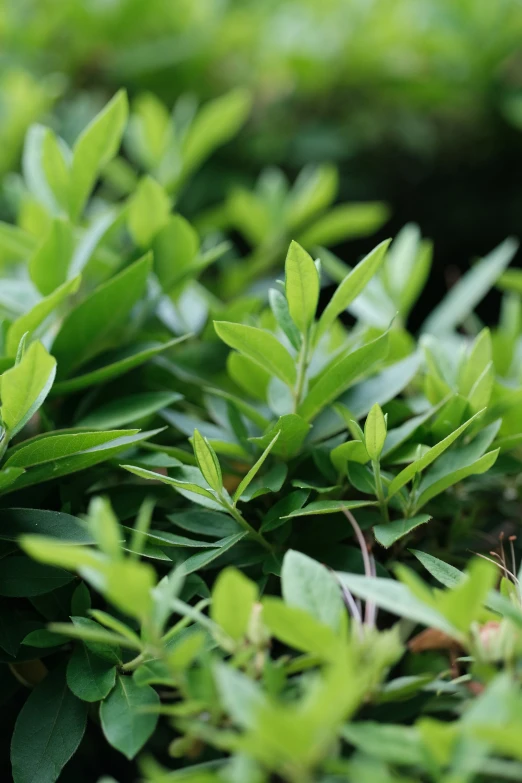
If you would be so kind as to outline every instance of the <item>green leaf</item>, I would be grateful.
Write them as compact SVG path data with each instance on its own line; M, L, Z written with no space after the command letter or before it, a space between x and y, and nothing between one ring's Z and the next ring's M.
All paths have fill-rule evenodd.
M317 655L324 660L330 660L335 659L341 642L331 627L321 622L307 611L299 607L287 605L277 598L268 597L263 599L263 621L274 636L291 647L300 651Z
M374 501L354 501L332 500L326 500L322 501L315 501L302 508L297 509L283 518L292 518L304 516L309 516L327 514L342 512L343 509L352 509L375 505Z
M126 322L132 308L144 293L148 275L151 269L152 257L148 254L100 286L77 306L66 318L53 344L53 352L57 359L60 379L68 376L76 369L97 354L116 344L119 336L118 331Z
M1 378L0 384L1 405L0 416L11 437L21 430L43 403L53 383L56 370L56 361L46 350L40 342L35 342L28 348L19 364L6 371Z
M30 234L19 227L0 221L0 250L10 258L17 259L25 259L30 256L34 248L34 239Z
M443 334L451 331L461 324L473 311L476 306L495 283L510 262L518 248L518 242L512 238L508 238L495 249L471 268L450 290L445 297L431 313L423 324L422 331L433 334Z
M8 450L6 467L19 467L26 468L51 462L78 454L82 454L104 446L119 439L135 435L140 431L135 430L119 430L104 432L82 432L70 434L53 434L41 436L22 444L12 452Z
M378 461L382 451L386 437L387 430L386 421L380 406L376 403L369 412L365 423L364 432L366 450L371 460Z
M312 420L322 409L326 407L338 397L359 377L365 373L378 362L386 357L388 350L388 334L386 333L376 339L349 353L319 375L305 398L296 412L307 421Z
M84 206L103 167L115 156L119 149L128 114L128 104L125 91L120 90L96 117L91 122L81 134L74 145L71 172L70 213L76 221L83 211Z
M251 102L250 94L246 90L238 88L206 104L198 113L187 134L182 147L183 175L187 174L199 166L212 151L234 137L246 120L250 110Z
M247 488L253 480L265 461L279 437L281 433L278 431L259 458L241 481L233 495L234 502L237 502L245 492Z
M345 471L347 461L356 462L364 465L371 459L363 442L359 440L352 440L335 447L330 454L330 458L335 468L340 472Z
M471 464L455 469L443 476L437 471L438 478L426 474L425 478L429 480L429 485L424 484L424 479L419 486L419 496L415 507L420 508L434 497L442 492L449 487L455 485L469 476L482 474L488 471L495 463L499 454L500 449L496 449L484 455ZM438 468L437 464L434 468Z
M8 541L16 541L23 535L38 534L77 544L91 544L95 541L84 523L79 519L67 513L41 509L7 508L2 510L2 523L0 527L0 539Z
M171 206L169 197L163 188L156 180L149 176L145 176L139 183L130 201L127 214L130 233L138 246L144 248L149 247L156 234L166 224L170 211Z
M282 592L285 603L297 607L306 611L316 619L335 631L339 630L343 605L339 585L333 575L326 567L302 553L290 549L284 556L281 575L282 585Z
M285 268L285 288L289 311L292 320L300 330L302 334L306 333L314 319L319 297L319 276L313 260L309 254L296 242L292 240L286 257Z
M229 516L219 512L194 508L190 510L167 515L167 519L179 527L192 533L203 535L213 538L221 538L241 531L236 521Z
M421 525L427 523L432 517L426 514L422 514L417 516L406 519L400 519L384 524L377 525L373 529L374 534L376 539L383 547L387 548L400 539Z
M411 551L428 571L433 576L442 584L447 587L454 587L461 583L465 576L465 574L452 566L431 555L418 550L412 549Z
M62 140L58 139L52 130L39 124L35 124L30 127L25 140L22 162L24 178L29 190L42 205L52 214L60 214L67 205L70 178L69 171L69 161L70 151Z
M120 397L91 411L77 422L77 426L91 429L102 430L114 429L126 424L137 421L150 416L182 399L182 395L177 392L148 392Z
M316 340L328 329L338 316L346 310L353 300L357 297L380 268L386 256L391 240L389 239L382 242L368 254L350 271L339 285L321 316L318 323Z
M211 619L219 625L231 639L237 642L241 640L246 634L252 613L253 608L258 596L258 590L256 585L236 568L229 567L220 572L213 587L211 609L210 613Z
M322 216L297 237L300 244L308 247L318 245L332 245L349 238L366 236L371 234L375 231L384 223L388 216L388 210L386 206L379 202L338 204Z
M458 639L459 634L443 615L431 606L418 598L406 585L391 579L372 577L343 573L337 574L346 588L356 596L366 601L374 602L377 606L394 614L424 625L435 628Z
M105 572L105 577L100 589L105 595L118 609L131 617L135 617L141 621L145 620L152 607L151 589L156 585L156 575L154 570L148 563L128 559L110 563Z
M63 768L78 748L86 728L87 707L69 691L65 677L65 671L60 667L50 672L45 678L30 694L17 718L11 745L11 757L14 783L34 783L38 781L53 783L59 778Z
M0 575L0 595L15 597L29 597L48 593L71 582L75 576L64 570L34 562L29 558L22 555L14 555L3 560Z
M98 368L93 369L71 379L58 382L53 386L53 394L66 394L107 382L141 365L177 344L187 339L191 335L184 335L164 343L157 343L133 346L129 349L118 351L116 355L112 357L113 361L109 361Z
M214 326L218 335L225 343L256 363L261 367L282 380L287 385L292 387L296 381L295 363L289 352L277 339L274 335L262 329L237 323L215 321Z
M63 457L53 462L45 462L28 469L6 488L1 490L4 493L14 491L24 487L56 479L68 474L79 471L108 460L120 452L128 449L144 440L158 433L158 429L114 438L105 443L93 447L82 452ZM49 436L48 440L55 438L62 436Z
M154 732L158 719L158 715L144 710L159 707L159 699L154 689L147 685L141 687L136 684L133 678L119 675L115 687L106 699L101 704L100 715L103 732L109 744L125 755L129 759L133 759Z
M299 330L294 322L291 318L287 299L283 293L277 289L271 288L268 295L271 309L278 325L286 336L295 350L299 350L301 343L301 336Z
M268 532L286 524L286 517L294 511L302 507L308 498L310 494L308 490L296 490L283 497L273 505L263 519L261 530L262 533Z
M9 356L16 356L19 344L21 339L27 331L32 337L35 330L50 316L57 306L69 296L75 293L78 289L80 282L80 277L76 277L60 286L51 294L39 302L25 314L13 322L8 330L6 340L6 351Z
M419 350L409 356L387 367L381 372L353 386L342 396L341 401L351 411L353 418L360 418L368 413L373 403L377 403L382 406L400 394L408 385L416 375L421 363L422 355Z
M217 493L221 492L223 485L222 473L218 458L214 450L203 436L195 429L193 437L193 444L194 452L198 466L203 476L210 487Z
M218 542L214 542L214 548L203 551L192 555L179 566L183 575L188 575L204 568L226 552L242 540L249 534L245 530L231 535Z
M175 214L170 216L167 222L156 235L152 246L154 257L154 269L163 288L167 293L186 276L195 273L199 250L199 239L197 233L189 222L180 215Z
M296 414L285 414L279 418L275 424L269 428L267 432L262 436L249 438L249 440L260 448L266 448L279 431L280 434L278 439L274 445L273 450L274 455L280 456L285 459L289 459L297 453L298 453L310 429L310 424Z
M158 481L169 485L176 489L192 492L207 498L211 500L215 500L215 495L210 491L192 482L182 481L145 469L130 465L121 465L122 468L142 478Z
M452 444L469 426L482 412L478 412L450 434L444 439L428 450L423 456L411 463L398 474L390 483L388 487L388 498L390 498L395 494L413 478L418 473L427 467L445 451L449 448Z
M70 222L63 218L55 218L51 223L48 230L41 243L34 251L29 259L29 273L32 281L42 295L49 296L57 288L65 283L73 254L74 240L73 228Z
M86 702L97 702L103 700L109 693L114 686L116 677L116 668L113 663L94 654L92 650L80 641L76 646L69 660L67 667L67 684L76 697Z

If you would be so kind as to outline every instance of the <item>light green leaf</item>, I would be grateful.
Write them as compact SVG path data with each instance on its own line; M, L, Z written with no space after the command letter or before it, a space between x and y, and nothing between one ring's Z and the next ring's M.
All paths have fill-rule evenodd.
M408 519L400 519L384 524L377 525L373 529L374 534L376 539L383 547L387 548L400 539L421 525L427 523L432 517L426 514L422 514Z
M34 342L30 346L19 363L4 373L1 378L0 385L1 406L0 415L11 437L20 431L23 427L40 407L49 393L54 380L56 369L56 361L46 350L40 342Z
M285 268L285 288L289 311L292 320L300 330L302 334L306 334L309 327L314 319L319 296L319 276L313 260L309 254L296 242L292 240L286 257Z
M68 394L86 388L104 383L125 373L141 365L177 344L187 339L191 335L184 335L164 343L152 343L133 346L129 349L120 350L111 356L112 361L105 357L107 362L99 367L67 380L56 383L53 388L53 394Z
M353 382L386 356L388 349L388 334L386 333L371 342L349 353L330 367L318 377L296 412L307 421L311 420L323 409L343 393Z
M377 230L385 221L388 217L388 210L386 206L378 202L340 204L332 208L324 215L319 218L301 234L297 238L300 244L306 247L318 245L332 245L349 238L367 236Z
M146 710L159 706L159 699L155 690L147 684L141 687L137 685L133 678L119 675L114 688L107 698L101 703L100 714L101 724L105 736L109 744L125 755L129 759L133 759L154 732L158 719L158 714Z
M289 386L293 386L296 381L296 372L294 360L288 351L277 339L273 334L262 329L237 323L215 321L214 326L219 337L228 345L247 357L266 370L280 379Z
M358 296L382 265L391 240L388 239L382 242L361 260L346 276L336 290L327 306L320 317L317 329L317 339L326 331L340 314L344 312L354 299Z
M186 276L192 274L195 278L199 253L199 239L197 233L189 222L179 214L173 214L168 219L166 223L155 236L152 246L154 257L154 269L163 288L167 293Z
M6 351L9 356L15 357L21 339L27 331L32 338L34 332L53 312L68 296L74 294L78 289L81 278L77 277L60 286L48 296L40 301L24 315L14 321L8 329L6 340Z
M306 610L296 606L291 606L276 598L268 597L263 599L263 621L274 636L289 646L301 651L314 654L327 661L335 659L338 654L340 643L339 638L332 628L321 622Z
M29 259L29 273L32 281L43 296L49 295L66 281L73 253L74 241L73 227L69 221L63 218L55 218L51 223L48 230L41 243L34 251Z
M419 496L415 507L420 508L434 497L442 492L449 487L455 485L469 476L482 474L488 471L495 463L500 450L497 449L487 453L471 464L453 470L445 475L442 475L438 472L432 476L426 475L425 478L429 480L429 485L425 484L423 479L419 488ZM437 474L440 478L435 478ZM434 467L437 469L438 465Z
M366 450L370 458L375 461L379 460L384 444L386 437L387 430L386 421L380 406L376 403L369 412L365 423L364 432Z
M182 395L176 392L147 392L120 397L93 410L77 422L77 426L91 429L102 430L111 429L148 417L182 399Z
M74 145L71 172L70 212L73 219L77 220L81 214L85 204L103 167L115 156L118 151L128 115L128 104L125 91L120 90L96 117L91 122L81 134Z
M444 616L431 606L415 596L408 586L392 579L377 577L371 577L345 573L339 573L338 575L342 583L356 596L364 600L373 602L379 607L394 614L424 625L428 627L436 628L455 638L459 638L459 633L447 620Z
M100 286L68 314L53 344L53 352L57 359L60 378L64 378L97 354L117 344L119 336L119 330L126 322L132 308L144 293L148 275L152 265L152 257L148 254Z
M234 502L237 502L245 492L247 488L253 480L260 469L280 436L280 431L278 431L259 458L241 481L236 490L233 496Z
M206 439L195 429L193 437L193 446L194 452L198 466L203 476L210 487L216 492L221 492L223 485L223 479L220 464L217 455Z
M296 509L284 517L284 519L305 516L309 516L342 512L343 509L352 509L375 505L374 501L354 501L332 500L325 500L323 501L315 501L302 508Z
M180 490L189 491L207 498L211 500L215 500L215 494L212 492L192 482L178 480L140 467L129 465L121 465L122 468L144 479L159 481Z
M192 555L179 566L180 570L185 576L204 568L226 552L242 540L249 534L245 531L241 531L225 538L218 542L214 542L214 548Z
M335 468L340 472L345 470L347 461L357 462L364 465L371 459L363 442L359 440L352 440L335 447L330 454L330 458Z
M137 245L143 248L149 247L153 239L160 229L166 224L171 206L169 197L163 188L156 180L149 176L145 176L139 183L130 201L127 214L130 233Z
M219 625L232 640L239 642L246 634L254 605L258 596L258 589L256 585L236 568L229 567L220 572L213 587L211 609L210 613L211 619Z
M17 226L0 221L0 250L9 258L18 259L26 259L30 256L34 249L35 243L34 238L27 232Z
M139 430L116 430L105 432L84 432L69 434L52 434L37 437L16 448L12 454L8 450L6 466L27 468L79 454L101 447L117 439L137 434Z
M388 487L388 498L392 497L418 473L423 470L448 449L452 444L469 426L482 412L478 412L450 434L444 439L428 450L423 456L411 463L398 474L390 483Z
M280 417L274 425L270 427L264 435L257 437L249 438L249 440L260 448L266 448L279 431L280 435L274 446L273 451L274 455L280 456L285 459L289 459L299 451L311 426L296 414L287 414Z
M30 694L17 718L11 745L11 754L13 778L14 783L34 783L38 781L53 783L60 777L63 768L78 748L85 730L87 715L87 705L78 700L68 689L63 668L59 667L51 671Z
M301 336L299 330L291 317L287 300L284 294L279 289L270 288L268 295L270 307L278 325L289 340L295 350L299 350L301 343Z
M317 620L335 631L339 630L340 623L343 606L339 585L333 575L326 567L300 552L289 550L284 557L281 575L282 585L282 592L285 603L306 611Z
M495 283L510 262L518 248L518 242L512 238L508 238L484 258L475 264L451 289L423 323L422 331L434 334L442 334L452 331L466 319L473 311L476 306Z

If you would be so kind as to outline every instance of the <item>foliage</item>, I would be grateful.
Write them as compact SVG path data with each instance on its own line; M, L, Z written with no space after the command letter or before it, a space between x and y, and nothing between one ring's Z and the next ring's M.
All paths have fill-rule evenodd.
M119 91L70 146L50 128L34 125L28 133L16 189L17 222L0 224L2 341L0 393L2 430L1 501L0 642L7 702L20 706L10 746L14 783L53 783L96 748L112 747L120 755L126 780L139 768L142 779L268 783L272 775L290 783L354 780L461 782L520 778L519 719L522 606L512 527L502 526L500 561L487 562L501 520L517 517L522 436L521 305L516 272L506 270L518 247L510 238L470 268L413 335L408 319L430 273L431 247L411 224L350 267L324 246L353 235L351 207L333 206L332 168L310 170L289 190L278 173L263 177L258 191L237 193L223 207L192 222L175 210L178 195L203 161L235 134L248 113L248 95L236 91L205 105L193 116L171 119L158 100L129 103ZM499 324L490 330L476 316L476 306L496 283L505 290ZM227 231L239 228L253 249L246 263ZM374 204L360 234L377 227Z

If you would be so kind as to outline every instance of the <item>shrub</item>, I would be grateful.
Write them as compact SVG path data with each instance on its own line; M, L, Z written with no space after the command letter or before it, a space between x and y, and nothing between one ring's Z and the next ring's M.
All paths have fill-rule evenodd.
M407 320L431 272L431 246L411 224L350 267L323 247L338 237L370 232L385 217L382 205L351 206L334 206L335 174L329 167L307 172L291 191L277 173L265 176L256 193L235 190L222 208L195 221L203 234L172 208L188 177L217 146L232 137L246 116L248 97L235 91L180 123L151 99L140 99L128 118L127 96L119 92L70 147L49 128L33 126L26 137L22 176L10 184L18 222L1 224L3 347L0 388L2 429L2 544L0 645L9 707L21 701L10 752L15 783L54 782L77 750L98 776L110 771L106 743L138 766L145 780L240 781L470 781L520 778L518 719L522 615L513 529L502 526L499 560L489 555L502 520L517 513L522 432L520 360L520 272L506 271L518 245L510 238L470 268L412 335ZM475 307L495 284L505 290L499 324L490 330L476 316ZM230 225L241 230L254 249L247 263L224 236ZM285 250L284 280L266 279L279 265ZM136 771L123 765L125 780Z

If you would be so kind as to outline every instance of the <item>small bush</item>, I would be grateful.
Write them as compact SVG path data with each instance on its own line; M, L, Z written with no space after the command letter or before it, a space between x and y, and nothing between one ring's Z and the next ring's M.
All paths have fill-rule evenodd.
M125 93L119 92L70 147L47 126L33 126L26 137L21 174L7 183L16 222L0 224L2 343L0 394L2 429L1 505L0 642L8 707L20 706L10 746L14 783L52 783L74 767L86 781L120 769L123 780L218 782L457 781L520 779L519 689L522 613L514 524L503 524L519 514L521 413L521 272L507 269L518 245L510 238L472 266L412 335L408 318L430 276L431 245L412 224L349 267L326 246L377 230L387 215L381 203L334 205L337 175L331 166L306 170L292 187L278 171L265 172L254 191L236 187L222 205L190 222L174 209L190 177L217 147L233 138L249 112L249 95L236 90L191 112L170 114L158 100L141 96L129 110ZM474 309L494 285L504 290L500 322L489 330ZM228 238L232 228L251 248L243 259ZM138 766L115 760L107 745Z

